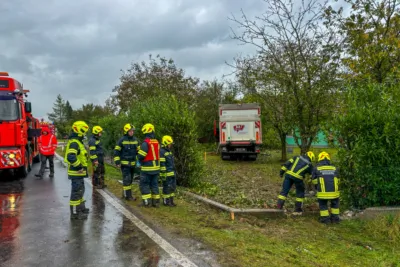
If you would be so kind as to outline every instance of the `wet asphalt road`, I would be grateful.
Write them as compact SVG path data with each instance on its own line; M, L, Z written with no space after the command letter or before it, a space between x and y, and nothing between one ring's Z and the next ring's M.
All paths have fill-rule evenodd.
M51 179L46 176L50 173L46 170L44 180L36 180L34 174L38 172L39 164L35 164L28 177L22 180L4 180L7 175L1 172L0 191L1 208L0 213L0 266L105 266L180 266L173 258L142 232L127 218L99 194L85 184L86 190L85 194L86 206L90 208L90 213L88 219L82 221L76 220L70 220L69 201L70 191L70 182L67 178L66 171L59 161L55 161L55 177ZM211 266L205 263L197 262L198 266Z

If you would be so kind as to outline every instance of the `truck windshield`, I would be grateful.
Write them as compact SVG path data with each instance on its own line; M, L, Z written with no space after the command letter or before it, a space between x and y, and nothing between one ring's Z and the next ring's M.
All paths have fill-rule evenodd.
M14 98L0 97L0 121L10 121L17 120L19 117L19 105L18 101Z

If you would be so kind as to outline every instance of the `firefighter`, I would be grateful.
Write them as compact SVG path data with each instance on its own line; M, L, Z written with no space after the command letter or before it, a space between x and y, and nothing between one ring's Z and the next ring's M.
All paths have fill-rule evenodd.
M41 135L38 140L38 145L40 153L41 165L40 169L38 174L34 175L39 178L37 179L42 179L45 171L47 159L49 162L50 168L50 172L49 177L52 178L54 177L54 157L55 151L57 147L57 139L50 131L50 130L47 125L43 125L41 131Z
M318 156L318 162L316 167L313 171L312 176L312 181L316 188L318 201L320 210L320 222L325 224L334 223L340 223L339 212L339 200L340 194L338 186L339 186L339 180L337 171L336 167L331 164L329 154L326 152L321 152ZM331 216L329 213L328 208L328 204L329 200L331 207Z
M175 207L174 199L176 187L176 179L174 162L174 158L172 153L171 148L173 144L173 140L171 136L166 135L162 137L162 145L160 151L160 171L161 171L160 175L162 180L163 186L163 190L162 194L163 198L163 205L168 206Z
M66 151L64 160L68 165L68 177L71 181L71 192L70 203L71 219L86 219L89 212L89 209L85 207L85 201L83 197L85 190L84 182L84 178L88 177L87 169L88 163L88 154L83 143L83 139L89 129L88 125L83 121L75 121L72 126L72 132L70 136L66 147Z
M115 147L114 152L114 161L118 168L120 167L122 172L123 180L123 197L127 200L136 200L132 193L132 185L135 167L137 157L138 145L138 140L134 135L135 127L131 124L127 123L123 128L124 136L119 139Z
M138 153L138 159L141 165L140 182L139 186L142 196L142 206L146 207L150 207L150 197L152 200L152 207L159 207L160 201L159 189L158 184L158 180L160 172L160 153L159 142L155 138L155 129L153 125L147 122L142 128L142 133L146 136L142 144Z
M280 177L285 179L284 180L281 193L278 197L277 208L282 209L288 194L293 184L295 185L296 191L296 197L294 215L301 215L303 210L302 205L304 201L305 189L304 181L303 180L306 174L311 174L313 169L312 162L315 158L314 152L309 151L304 155L294 157L287 161L281 168L280 173Z
M89 140L89 144L90 158L92 162L93 170L92 180L92 184L95 188L100 189L106 187L104 183L105 168L104 165L104 154L101 142L101 138L103 130L100 126L94 126L92 129L92 136Z

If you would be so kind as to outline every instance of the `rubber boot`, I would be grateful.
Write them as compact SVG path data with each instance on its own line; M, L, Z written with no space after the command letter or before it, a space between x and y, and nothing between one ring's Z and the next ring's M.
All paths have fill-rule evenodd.
M74 220L82 220L87 219L87 216L89 216L78 209L78 206L70 206L70 210L71 214L70 213L70 218Z
M49 176L51 178L55 177L54 176L54 173L50 173Z
M150 207L150 204L149 199L143 199L141 204L138 206L142 207L146 207L146 208Z
M302 204L304 203L296 201L295 204L295 209L293 213L293 215L302 215L303 213Z
M331 222L331 220L329 216L321 216L319 220L321 223L326 224L330 224Z
M337 224L335 223L340 223L340 219L338 215L334 214L336 215L331 215L330 220L331 218L331 223Z
M160 199L152 199L152 206L158 208L160 205Z
M43 175L39 173L40 174L35 174L36 177L38 177L37 180L43 179Z
M90 209L85 207L85 202L82 202L81 204L77 206L77 210L85 214L88 214L90 211Z
M169 200L169 206L172 207L176 207L177 206L174 202L174 197L170 197Z
M132 190L130 189L126 190L125 191L125 200L132 201L132 200L134 201L137 199L133 197L132 194Z
M285 205L285 200L279 199L278 198L277 205L277 209L283 209L284 203Z
M170 204L170 198L163 198L163 205L165 206L169 206Z

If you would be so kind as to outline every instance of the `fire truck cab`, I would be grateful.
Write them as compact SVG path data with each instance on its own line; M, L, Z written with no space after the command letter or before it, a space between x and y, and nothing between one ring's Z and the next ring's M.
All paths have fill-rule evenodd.
M0 72L0 170L13 170L16 175L23 178L30 172L33 161L39 159L38 140L40 133L40 128L39 121L31 115L32 110L31 103L25 100L29 91L24 89L22 84L14 78L9 77L8 72Z

